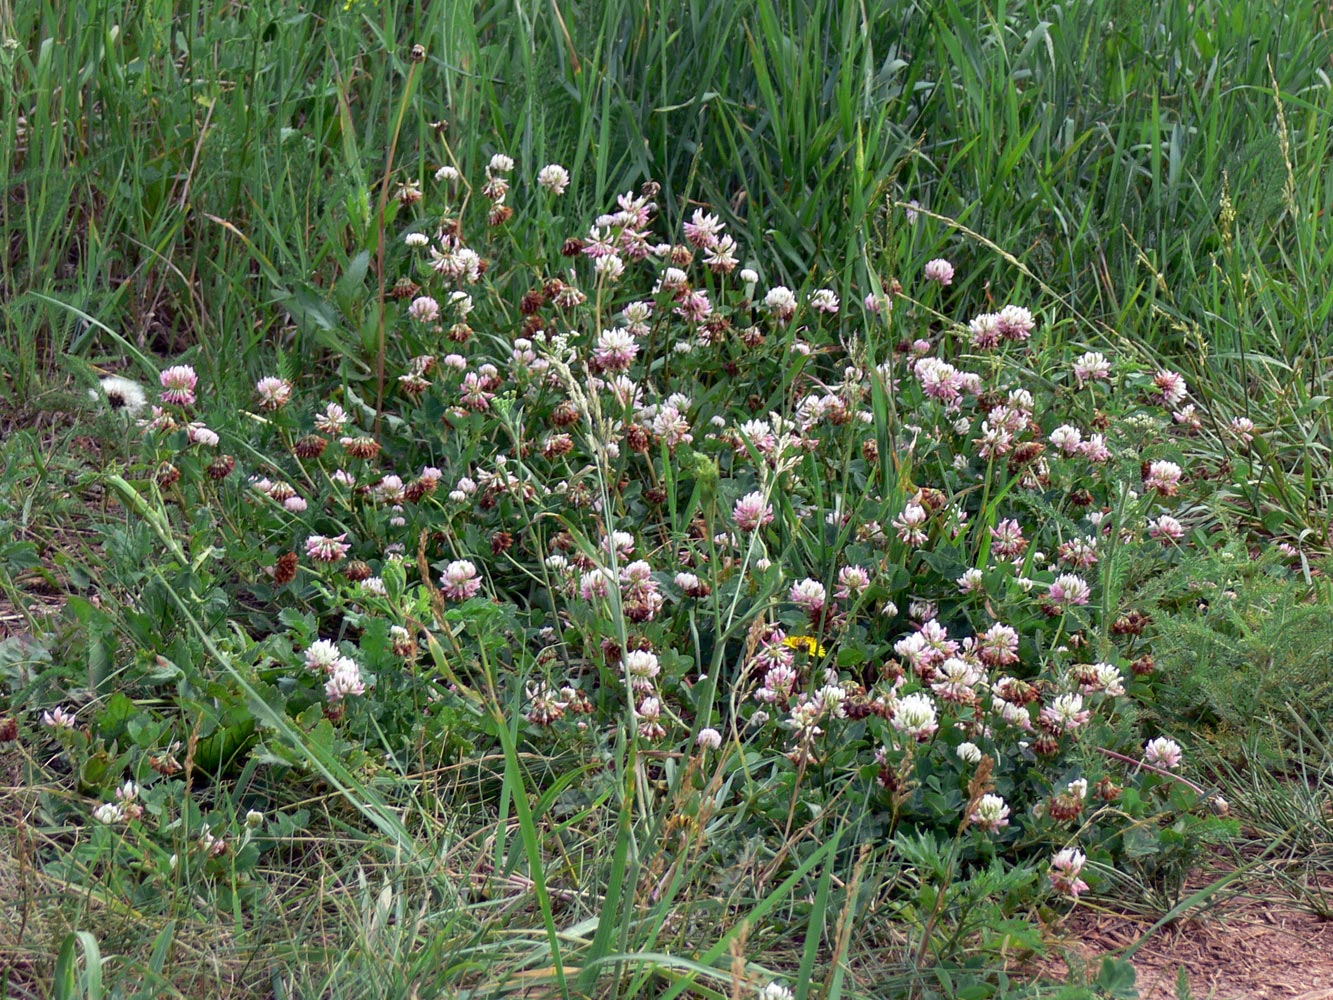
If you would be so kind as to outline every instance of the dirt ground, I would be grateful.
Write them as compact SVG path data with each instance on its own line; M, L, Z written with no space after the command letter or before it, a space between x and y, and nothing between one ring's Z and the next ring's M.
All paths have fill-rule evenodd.
M1215 906L1206 913L1158 930L1131 958L1137 972L1141 1000L1176 1000L1179 969L1188 971L1190 995L1197 1000L1333 1000L1333 920L1324 920L1294 906L1238 897ZM1081 909L1072 914L1064 929L1062 947L1073 961L1095 969L1103 955L1121 954L1147 932L1155 921L1148 916L1122 915ZM1044 971L1059 977L1068 970L1061 960Z

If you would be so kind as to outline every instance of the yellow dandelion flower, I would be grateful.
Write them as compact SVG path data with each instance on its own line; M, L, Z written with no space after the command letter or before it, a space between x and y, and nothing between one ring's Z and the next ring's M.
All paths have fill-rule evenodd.
M811 656L821 658L826 655L826 649L814 636L789 636L782 641L785 646L792 649L803 650Z

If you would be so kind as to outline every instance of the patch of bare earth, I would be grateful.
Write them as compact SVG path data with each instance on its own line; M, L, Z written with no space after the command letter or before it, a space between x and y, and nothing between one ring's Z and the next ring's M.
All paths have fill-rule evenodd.
M1216 904L1202 914L1185 918L1154 932L1131 957L1137 972L1141 1000L1176 1000L1180 969L1187 970L1190 995L1201 1000L1333 1000L1333 923L1288 903L1236 897ZM1121 955L1150 931L1155 919L1140 915L1118 914L1081 908L1069 917L1055 951L1063 950L1068 958L1043 971L1059 979L1068 974L1069 963L1096 969L1104 955Z

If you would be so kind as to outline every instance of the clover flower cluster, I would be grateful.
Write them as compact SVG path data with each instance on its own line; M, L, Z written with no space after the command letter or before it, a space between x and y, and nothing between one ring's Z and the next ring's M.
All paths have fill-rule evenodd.
M1187 459L1169 444L1199 431L1182 376L1088 350L1043 381L1023 368L1024 353L1055 318L1013 301L945 330L928 330L897 279L863 299L769 280L718 215L701 208L663 237L657 186L626 192L533 272L502 259L522 168L498 152L470 198L454 165L400 191L405 226L390 263L399 269L381 415L354 392L306 393L304 380L266 375L253 387L254 426L269 436L237 484L226 486L237 459L171 456L217 498L234 488L271 563L247 583L343 613L359 629L378 618L392 654L408 665L432 641L451 665L474 639L467 623L500 607L514 610L502 656L532 740L589 741L632 717L635 738L660 746L687 739L699 756L746 743L795 769L866 766L868 793L916 814L926 765L961 787L988 767L1036 761L1034 786L961 795L956 822L996 843L1054 823L1067 843L1075 819L1119 793L1108 772L1073 773L1153 671L1141 619L1101 623L1101 570L1113 545L1166 559L1189 532ZM460 696L453 679L381 670L363 645L308 636L292 643L306 670L291 671L305 696L347 727L410 685L426 710ZM195 417L206 388L187 364L163 371L161 401L143 426L165 455L177 443L214 450L222 440ZM955 265L940 257L900 281L945 299L965 286ZM1076 899L1083 890L1084 855L1071 846L1049 862L1052 887ZM526 180L547 205L573 183L566 169L551 163ZM1141 748L1154 773L1178 769L1184 751L1164 736ZM1103 623L1120 646L1092 649ZM67 732L74 719L56 710L47 724ZM1231 424L1238 441L1259 433L1252 424ZM843 332L866 326L876 349Z

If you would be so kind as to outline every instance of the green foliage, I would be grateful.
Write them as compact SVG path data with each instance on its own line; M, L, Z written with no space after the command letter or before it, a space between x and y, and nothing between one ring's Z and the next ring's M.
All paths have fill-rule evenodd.
M1185 723L1229 753L1253 753L1256 738L1272 752L1273 721L1285 719L1287 705L1296 706L1310 718L1324 718L1333 707L1333 625L1328 618L1329 596L1326 582L1286 568L1280 552L1249 551L1234 537L1209 548L1199 548L1176 568L1139 588L1137 598L1152 617L1153 650L1161 677L1159 712Z
M806 996L1039 996L1003 972L1008 957L1043 947L1032 914L1051 919L1052 852L1081 845L1092 891L1175 913L1191 861L1236 828L1201 808L1211 791L1137 765L1145 737L1185 724L1235 758L1235 747L1282 762L1313 730L1257 725L1293 703L1328 708L1327 517L1332 447L1325 334L1332 309L1326 26L1317 4L855 4L816 0L691 0L670 4L333 4L38 0L0 7L0 231L0 589L24 627L0 643L0 708L23 719L24 822L39 831L35 865L75 891L51 905L47 983L61 996L104 995L153 995L205 974L213 991L275 995L732 995L783 980ZM676 241L696 208L718 213L757 282L680 261L729 328L677 323L674 298L633 262L620 285L560 249L620 193L650 183L658 238ZM1033 734L946 699L920 744L892 725L895 698L934 691L894 647L929 617L960 638L1003 620L1021 637L1012 674ZM1018 438L1047 452L1027 465L976 453L991 402L947 412L926 395L901 344L917 340L997 393L1020 386L1040 401ZM579 364L551 382L562 333L583 359L631 299L655 304L633 373L650 411L611 400ZM149 384L177 360L203 376L199 406L174 405L146 438L94 388L112 370ZM630 531L666 609L649 616L614 585L604 600L577 597L582 573L625 568L601 546L614 529ZM470 320L407 231L438 239L453 226L486 262ZM968 343L967 322L1008 302L1034 308L1039 338L995 352ZM821 441L762 456L746 419L798 420L841 393L849 410L801 428ZM848 565L869 568L870 583L825 619L789 599L802 577L832 593ZM803 743L789 709L815 696L828 669L859 717L826 717ZM1311 764L1295 799L1256 786L1249 815L1313 816L1326 774ZM1106 432L1115 460L1095 470L1048 439L1061 420ZM332 697L304 655L319 643L355 665L368 693ZM763 645L791 654L796 685L767 709L754 700ZM1133 968L1112 960L1060 997L1132 997ZM1040 709L1079 691L1094 715L1084 730L1045 732ZM360 458L314 418L331 400L382 453ZM1087 347L1112 355L1112 389L1071 379L1068 362ZM1092 585L1088 604L1042 604L1055 578L1071 567ZM1184 370L1197 411L1161 407L1160 369ZM653 425L677 390L695 440L668 442ZM734 505L757 490L775 521L737 538ZM1181 464L1181 492L1141 489L1140 461ZM967 817L985 793L1010 803L1010 824L987 832ZM658 674L639 690L623 664L633 642L656 651ZM1025 551L998 557L995 534L1011 516L1030 526ZM482 192L495 153L519 161L503 199ZM44 621L26 595L34 586L67 592L63 617ZM785 325L761 304L775 285L793 288L800 313ZM570 191L557 198L534 182L545 162L571 168ZM476 567L478 596L439 590L458 561ZM882 940L895 942L884 975L847 973ZM347 562L302 555L309 537L349 541ZM259 376L289 382L291 405L256 405ZM923 542L896 535L909 501L927 510ZM956 751L974 740L997 770L981 782ZM1087 805L1075 821L1048 812L1084 782ZM438 327L407 312L421 291L443 303ZM482 383L467 393L442 356L457 351ZM934 256L957 265L948 287L918 278ZM1147 533L1164 513L1185 525L1179 545ZM459 478L484 473L478 495L443 499ZM841 297L837 315L811 307L820 285ZM648 690L660 709L660 735L640 717ZM716 753L695 748L705 727L726 734ZM557 278L590 298L557 307ZM97 442L83 460L69 446L75 429ZM190 420L221 435L216 454Z

